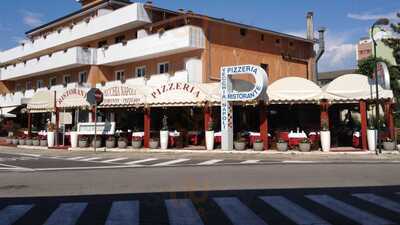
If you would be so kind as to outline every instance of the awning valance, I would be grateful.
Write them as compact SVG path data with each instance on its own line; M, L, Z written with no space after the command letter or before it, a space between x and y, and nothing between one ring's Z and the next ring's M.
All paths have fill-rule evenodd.
M103 101L100 106L104 108L117 107L139 107L145 105L146 95L146 89L144 86L123 84L117 84L113 86L107 86L99 88L103 93Z
M309 80L303 78L297 77L287 77L278 80L274 82L269 86L267 90L267 94L269 102L273 104L297 102L318 102L323 96L321 88L313 82Z
M74 88L69 88L62 90L57 91L56 96L56 104L58 108L86 108L90 106L90 104L87 100L87 93L89 90L89 88L81 87L76 87Z
M51 112L55 110L55 91L51 91L47 90L48 91L42 90L44 91L37 91L33 97L28 101L27 108L28 109L30 113L34 113Z

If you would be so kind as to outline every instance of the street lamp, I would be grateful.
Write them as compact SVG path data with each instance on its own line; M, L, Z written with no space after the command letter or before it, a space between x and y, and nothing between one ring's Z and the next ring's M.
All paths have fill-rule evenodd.
M381 151L379 135L380 126L379 121L379 100L378 83L377 64L377 59L376 48L377 44L375 39L374 38L374 30L375 26L389 25L389 20L386 18L382 18L380 19L379 19L372 25L371 30L371 38L373 42L374 52L374 58L375 70L374 68L375 74L375 79L376 97L375 104L376 110L375 108L376 112L375 123L377 131L377 144L378 148L376 148L376 154L382 153L381 152Z

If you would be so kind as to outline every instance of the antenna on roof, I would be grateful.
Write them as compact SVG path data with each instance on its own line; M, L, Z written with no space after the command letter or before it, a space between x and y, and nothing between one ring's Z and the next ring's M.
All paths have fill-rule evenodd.
M151 1L146 1L145 4L152 5L154 3Z
M192 10L187 10L186 12L190 14L194 13L193 12Z
M180 8L179 7L178 11L183 13L185 10L186 9Z

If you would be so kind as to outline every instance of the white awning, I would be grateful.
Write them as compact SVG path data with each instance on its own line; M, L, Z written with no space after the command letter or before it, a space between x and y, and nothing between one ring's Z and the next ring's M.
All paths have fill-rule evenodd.
M14 114L9 113L18 107L16 106L13 107L6 107L0 108L0 114L2 117L9 118L14 118L17 116Z
M278 80L274 82L268 87L267 92L269 102L275 104L283 103L300 102L318 102L322 97L322 91L320 87L313 82L309 80L303 78L297 77L287 77Z
M27 109L28 109L30 113L35 113L50 112L55 110L55 98L54 100L55 95L55 91L46 91L42 90L44 91L37 91L33 97L28 101L27 105Z
M81 87L75 87L73 88L69 88L61 90L57 90L56 97L56 104L58 108L86 108L90 106L90 104L87 100L87 93L89 90L89 88Z
M145 103L147 92L148 92L145 86L134 85L124 84L115 84L117 85L100 87L100 89L103 93L103 101L99 107L105 108L116 107L139 107L144 105Z

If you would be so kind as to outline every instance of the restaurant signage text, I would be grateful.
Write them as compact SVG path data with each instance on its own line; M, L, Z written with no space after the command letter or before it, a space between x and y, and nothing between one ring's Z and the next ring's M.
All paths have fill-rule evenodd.
M103 90L103 101L102 105L130 105L137 104L143 101L144 96L137 95L137 90L134 88L127 86L115 86Z
M165 93L172 91L181 91L194 96L197 98L200 96L200 90L199 90L191 84L178 82L173 82L175 83L169 83L165 85L163 85L159 88L155 89L151 94L151 96L155 99Z

